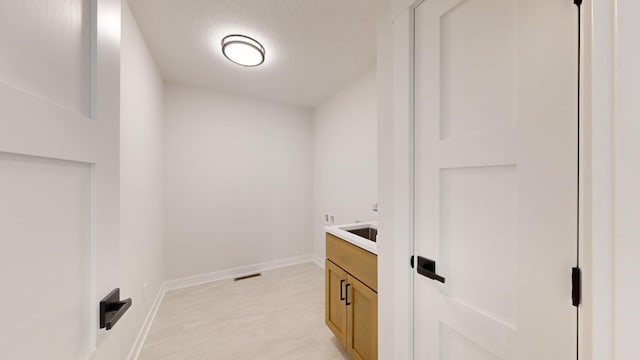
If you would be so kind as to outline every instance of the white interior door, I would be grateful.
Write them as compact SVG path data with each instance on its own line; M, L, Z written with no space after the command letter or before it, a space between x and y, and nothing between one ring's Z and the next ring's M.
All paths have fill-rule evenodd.
M117 331L98 330L98 304L100 299L118 286L119 251L118 247L119 111L120 0L47 0L43 1L0 1L0 162L0 282L2 286L2 305L0 309L0 359L54 359L119 358Z
M567 360L576 358L577 313L571 302L571 269L577 262L576 210L577 194L577 7L569 0L426 0L415 8L415 205L414 213L415 254L436 261L435 272L446 279L444 283L416 274L414 278L414 359L468 360L504 359L519 360Z

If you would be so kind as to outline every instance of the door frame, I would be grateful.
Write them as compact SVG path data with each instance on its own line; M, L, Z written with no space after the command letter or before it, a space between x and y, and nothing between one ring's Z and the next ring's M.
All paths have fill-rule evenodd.
M613 359L614 349L613 331L614 327L614 144L613 140L615 107L614 95L615 81L616 0L585 0L582 5L582 39L581 140L581 211L580 263L583 273L582 305L579 309L579 360ZM382 251L379 272L386 275L380 279L381 285L388 293L381 292L379 313L393 313L393 325L379 328L379 337L392 342L379 352L401 359L413 359L413 273L408 261L413 252L413 140L414 136L413 121L413 11L423 0L392 0L390 5L391 39L393 52L392 69L387 69L393 76L392 117L392 133L380 135L381 140L392 145L393 152L392 161L380 163L380 172L393 174L390 183L381 184L381 196L391 196L393 200L392 211L380 211L380 247ZM387 243L384 238L394 239ZM567 269L568 277L572 269Z

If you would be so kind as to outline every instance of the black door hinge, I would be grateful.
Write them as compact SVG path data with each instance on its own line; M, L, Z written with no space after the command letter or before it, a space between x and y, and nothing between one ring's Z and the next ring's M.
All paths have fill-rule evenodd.
M573 306L577 307L581 304L582 286L582 278L581 269L578 267L572 267L572 302Z
M414 267L414 256L412 255L410 259L410 265L413 270Z

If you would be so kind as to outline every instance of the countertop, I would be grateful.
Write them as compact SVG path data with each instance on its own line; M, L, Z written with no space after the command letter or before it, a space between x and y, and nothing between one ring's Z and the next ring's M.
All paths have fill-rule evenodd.
M347 230L358 229L358 228L369 227L377 229L377 221L371 221L367 222L364 222L349 224L326 226L325 231L352 244L372 253L377 255L377 243L348 232Z

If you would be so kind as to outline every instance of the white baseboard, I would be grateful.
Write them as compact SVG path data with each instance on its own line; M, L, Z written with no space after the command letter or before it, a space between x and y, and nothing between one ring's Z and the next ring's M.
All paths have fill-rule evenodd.
M139 356L143 346L144 342L145 342L151 327L154 321L160 305L164 296L166 290L165 286L166 282L163 282L146 317L142 327L140 330L127 358L129 360L137 360Z
M325 263L324 258L321 257L316 254L314 254L312 260L313 262L323 269L325 269Z
M314 261L312 254L304 255L267 262L235 268L204 274L173 280L165 281L165 291L169 291L202 284L210 282L249 275L258 272L271 270L303 263Z

